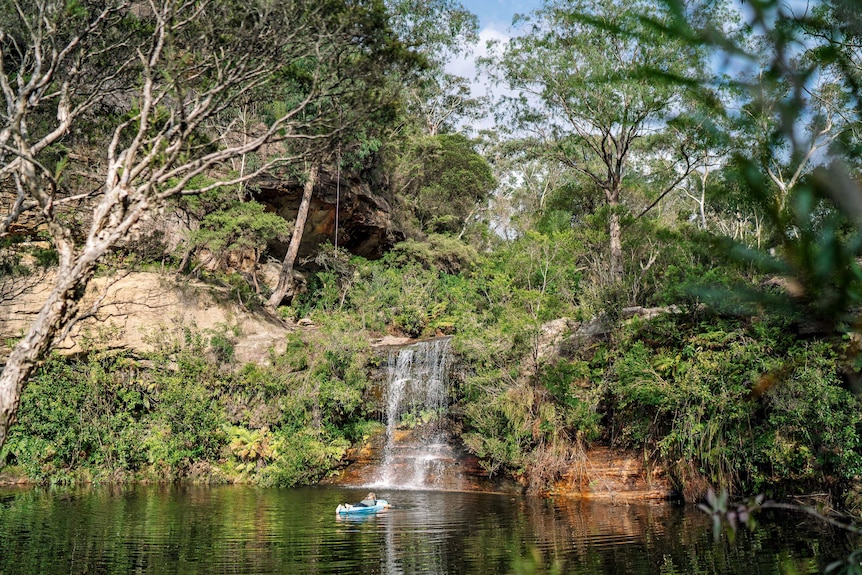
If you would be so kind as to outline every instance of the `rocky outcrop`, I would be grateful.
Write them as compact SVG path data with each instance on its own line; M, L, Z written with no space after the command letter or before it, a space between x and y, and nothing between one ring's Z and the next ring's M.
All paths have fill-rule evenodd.
M299 253L300 259L313 254L318 245L327 241L335 243L337 225L338 245L357 255L372 259L380 257L404 236L393 225L391 206L386 198L372 190L368 184L347 173L340 173L340 182L333 173L321 169L318 183L315 187ZM251 186L254 191L254 199L290 222L295 221L303 191L302 181L268 175L255 179ZM286 243L274 243L269 249L275 257L282 258L288 249Z
M176 279L172 276L154 273L135 272L93 279L79 307L83 312L93 311L95 303L100 302L97 310L76 325L57 348L58 353L73 354L82 352L89 346L105 349L126 349L136 352L149 352L160 346L182 337L191 330L205 337L219 336L231 342L234 360L239 364L249 362L266 363L270 356L270 350L280 351L284 349L285 336L292 329L279 320L260 313L251 313L232 300L228 291L203 283ZM14 299L0 306L0 336L5 341L15 340L27 329L52 285L50 276L21 286Z
M618 502L668 500L674 495L671 483L662 468L657 466L649 467L645 464L644 459L636 454L612 449L602 446L595 446L583 452L561 481L557 482L552 491L553 495Z
M537 362L552 362L561 357L571 358L589 351L596 343L606 340L611 330L609 323L605 318L600 317L585 321L577 321L570 318L560 318L543 324L540 329L537 353Z
M431 472L434 482L422 485L422 490L467 491L517 493L522 490L518 484L501 476L491 478L480 465L477 457L468 453L453 435L438 436L441 441L429 449L421 427L411 429L398 429L395 434L395 455L385 462L384 447L386 440L385 433L381 432L348 450L344 467L321 483L325 484L355 487L381 483L381 476L386 465L396 484L406 486L415 478L416 471Z

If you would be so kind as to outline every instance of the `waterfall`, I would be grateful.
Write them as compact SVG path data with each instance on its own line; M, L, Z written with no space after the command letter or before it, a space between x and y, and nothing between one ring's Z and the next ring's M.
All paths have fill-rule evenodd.
M335 477L329 478L326 482L345 486L369 488L384 494L393 489L428 491L468 491L509 489L504 485L490 481L475 456L468 454L453 430L447 410L450 397L449 376L452 366L449 337L443 337L403 346L384 346L388 351L388 359L380 379L382 384L375 394L379 408L384 414L386 428L356 451L352 462Z
M391 441L398 425L403 417L439 419L446 407L448 398L449 338L442 338L411 345L389 353L387 374L386 397L387 439Z
M440 486L445 482L446 468L455 458L446 436L443 424L449 395L450 338L437 338L394 350L389 353L385 394L386 404L386 436L376 486L420 489Z

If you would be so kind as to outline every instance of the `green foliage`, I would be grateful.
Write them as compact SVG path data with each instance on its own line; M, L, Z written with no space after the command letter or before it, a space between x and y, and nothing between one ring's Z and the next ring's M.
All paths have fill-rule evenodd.
M218 258L225 259L234 253L246 250L252 252L256 257L265 248L268 242L277 238L286 238L289 231L289 226L286 220L276 214L265 211L264 205L256 202L233 202L224 208L206 214L201 221L198 229L190 235L190 243L197 248L205 248Z
M858 170L858 67L851 49L831 35L816 33L835 28L856 39L856 17L831 3L798 22L775 6L776 31L755 42L728 33L725 44L695 30L714 15L683 11L680 4L619 0L550 2L520 21L525 31L490 63L499 80L535 97L510 99L501 109L519 130L531 130L548 138L527 138L507 145L522 171L512 176L479 154L479 144L428 119L428 136L417 125L399 126L397 138L387 139L388 128L402 109L455 101L431 90L464 87L456 79L431 80L419 72L422 103L398 92L387 73L417 64L391 34L380 2L356 11L342 1L325 2L320 24L336 24L357 39L339 47L326 45L324 64L306 56L291 59L273 75L279 81L264 100L252 89L248 107L224 109L224 122L271 125L321 82L338 87L304 111L319 122L304 133L320 144L306 155L305 143L287 144L277 152L341 162L389 186L408 238L374 263L325 246L314 259L306 290L278 312L285 318L313 317L317 329L292 333L269 365L236 365L237 335L229 326L203 332L190 325L174 340L160 341L146 361L97 352L98 334L84 338L88 356L77 361L52 358L28 386L17 424L0 454L0 463L21 466L32 478L48 481L192 475L201 466L256 484L291 486L320 480L340 461L350 443L380 430L367 403L368 340L385 333L421 337L450 334L458 354L454 416L463 430L462 439L490 473L510 473L542 489L566 471L574 455L592 441L635 449L665 464L674 479L690 496L703 494L707 485L777 494L823 487L840 492L862 473L859 402L838 375L858 370L857 344L836 355L834 344L811 336L858 330L862 272ZM189 234L189 252L212 256L216 265L240 270L257 263L270 240L285 236L290 226L258 203L246 200L246 190L226 186L179 203L199 226ZM389 3L389 10L404 17L392 23L410 46L430 46L425 61L432 76L447 49L476 31L474 19L450 1ZM713 158L732 158L710 182L700 181L706 198L690 197L685 205L656 203L689 164L708 149ZM702 78L705 51L720 45L764 72L755 77L738 78L715 93L712 79ZM0 272L8 276L57 263L53 248L0 252ZM610 330L582 349L573 333L550 342L551 326L605 317ZM260 300L255 275L214 275L232 300L251 307ZM58 182L69 182L69 149L54 145L43 163ZM501 238L477 215L491 199L513 203L499 219ZM653 320L628 319L625 307L668 305L668 312ZM244 15L225 8L224 41L242 28ZM267 160L263 152L230 167L232 175L256 168ZM690 200L701 201L700 230L679 221L690 212ZM769 29L768 2L751 5L756 24ZM213 175L192 177L183 191L205 190ZM167 109L154 110L155 128L166 127L173 118ZM188 143L205 151L218 144L200 135ZM402 423L414 425L438 415L420 412ZM489 198L500 177L509 196ZM491 251L468 244L480 231ZM78 3L68 4L69 18L84 18ZM118 119L133 119L136 110L116 112ZM705 235L718 229L736 241ZM139 245L143 260L157 249ZM812 154L799 142L812 135Z
M218 407L218 402L212 389L194 377L188 377L187 372L180 372L176 374L166 374L159 379L158 410L153 418L168 431L167 448L170 458L164 462L171 469L186 469L199 460L211 460L217 458L226 440L223 430L224 414Z
M227 431L230 437L229 449L234 456L239 459L239 463L235 468L239 472L251 471L261 464L265 465L269 461L279 456L279 445L273 439L272 435L267 428L251 430L241 427L228 427Z
M458 320L471 307L472 291L468 278L425 268L399 249L387 255L382 262L369 262L356 257L347 267L319 272L310 279L308 291L295 299L292 305L302 317L313 313L337 311L355 318L358 325L365 329L382 332L389 326L411 336L433 335L438 331L451 332Z
M5 448L8 462L22 466L30 477L40 480L72 481L83 474L110 477L116 472L136 471L145 463L139 445L145 430L140 421L147 412L146 391L129 377L129 361L124 357L96 352L83 363L67 364L59 360L51 360L30 383L23 399L18 421Z
M57 251L46 242L25 242L18 238L11 237L0 240L0 278L11 276L25 276L32 273L36 270L43 270L56 266L59 257Z
M579 303L579 290L583 272L582 263L582 245L576 235L570 230L546 234L528 232L525 236L514 241L498 252L494 260L495 271L498 275L497 282L506 277L510 283L511 297L522 302L529 314L534 316L538 323L565 316Z
M438 234L429 234L424 241L419 241L410 239L396 244L393 248L396 258L403 258L408 261L414 261L427 268L436 268L446 273L453 274L468 270L477 263L479 256L475 249L458 239Z
M209 336L187 327L176 342L164 342L145 367L126 356L93 351L85 360L51 359L30 384L24 395L18 421L0 455L0 465L18 466L32 479L40 481L112 480L140 478L166 479L195 475L208 468L209 479L224 477L270 485L294 485L315 482L339 463L351 441L359 440L375 426L367 421L362 397L368 383L365 368L367 345L338 328L325 327L323 333L291 338L283 355L273 356L273 366L246 365L240 369L225 369L224 356L234 331L226 326Z
M623 345L613 368L616 376L609 388L615 442L628 447L648 446L665 461L674 462L672 471L677 481L694 495L706 484L751 492L802 489L827 482L838 488L857 474L860 466L859 407L857 399L841 387L836 371L834 354L826 343L796 344L779 323L724 321L714 317L698 325L686 325L682 317L668 317L637 326Z
M755 460L761 473L754 476L754 481L766 484L789 480L814 485L823 480L838 486L862 472L862 460L859 429L862 418L858 399L841 386L834 367L835 358L826 345L820 344L809 346L805 345L791 351L790 360L796 362L795 368L786 378L765 393L763 400L768 415L758 446L764 450Z
M24 275L30 272L28 267L22 264L20 254L13 251L4 249L0 255L0 275L5 277L12 276Z
M274 463L263 468L258 475L259 485L266 486L289 487L316 483L340 462L350 444L345 438L325 436L310 429L305 429L297 433L281 436L278 446L279 456Z
M558 317L583 318L585 233L577 230L528 233L456 274L423 265L401 249L374 263L342 254L319 260L322 270L310 278L308 292L294 300L294 312L312 316L318 328L290 335L282 354L272 354L271 365L235 366L232 352L238 332L227 325L206 333L191 326L157 343L148 370L125 357L91 353L85 362L52 360L26 393L20 418L0 459L44 481L130 477L167 478L188 476L203 468L232 480L287 486L317 481L337 465L351 442L364 440L380 426L366 401L369 329L381 333L394 329L412 336L451 332L458 357L455 413L463 427L463 441L491 474L515 474L534 490L546 487L568 469L575 454L595 440L640 450L664 464L688 495L700 495L709 484L776 494L826 487L840 491L861 472L858 401L840 385L836 355L825 341L801 341L785 318L769 316L743 321L705 311L689 286L709 261L709 245L684 240L660 257L649 293L669 304L692 298L678 313L619 324L604 342L580 349L571 343L560 348L562 356L547 355L546 326ZM659 232L653 235L671 248L681 235ZM726 281L721 270L707 271L716 282ZM435 414L414 414L408 425Z
M233 420L231 450L237 461L233 468L263 485L290 486L315 482L337 465L353 440L360 439L367 427L364 418L362 395L367 385L365 370L365 348L363 343L338 328L324 327L324 334L310 335L311 340L296 336L290 337L284 354L275 358L274 374L254 366L247 366L222 397L222 402Z
M420 233L459 234L497 184L488 161L475 150L475 144L459 133L434 136L417 137L400 148L397 157L392 159L394 176L393 186L405 204L407 213L401 219L415 218Z
M484 388L481 397L467 403L464 409L466 418L470 423L471 430L462 436L467 447L481 458L480 464L492 475L502 469L522 475L526 472L527 454L540 438L533 438L533 428L536 421L535 407L536 397L533 389L529 387L503 386L499 385L492 389Z

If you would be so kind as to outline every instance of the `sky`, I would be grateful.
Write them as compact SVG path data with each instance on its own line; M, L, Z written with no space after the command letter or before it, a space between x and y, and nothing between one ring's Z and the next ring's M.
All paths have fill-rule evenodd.
M473 83L473 94L477 96L483 96L500 90L489 87L487 78L477 77L476 58L487 54L486 42L490 40L505 42L510 38L513 32L511 25L514 14L526 14L540 7L542 0L460 0L463 6L478 16L480 29L479 36L479 42L471 54L453 60L446 67L448 72L471 79ZM478 128L485 128L490 127L492 120L488 118L484 121L480 121Z
M512 18L516 13L525 14L537 8L542 3L538 0L462 0L462 5L479 17L481 29L490 28L504 33L511 26Z

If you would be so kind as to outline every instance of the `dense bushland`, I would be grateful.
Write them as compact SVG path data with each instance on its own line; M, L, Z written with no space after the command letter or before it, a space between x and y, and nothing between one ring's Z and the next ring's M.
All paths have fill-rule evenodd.
M369 384L366 364L369 359L367 342L350 334L327 332L291 337L284 354L272 358L271 365L230 365L231 333L204 333L188 328L174 341L161 341L162 350L146 358L95 350L78 359L51 358L40 370L24 394L18 423L0 454L0 461L40 482L120 481L139 480L163 481L185 478L208 482L236 481L285 486L314 483L340 462L348 447L380 426L372 407L363 403L363 393Z
M339 465L349 446L381 428L368 381L375 362L366 342L389 331L418 338L451 333L458 356L451 410L466 447L478 455L489 473L513 475L534 491L548 488L595 442L640 451L645 459L664 466L683 493L696 499L710 486L778 495L828 489L837 494L846 493L862 469L860 404L841 378L851 367L841 355L851 341L801 335L799 318L773 313L738 316L708 310L693 286L711 259L698 234L655 234L663 263L628 289L644 307L677 302L653 320L623 317L619 293L578 289L590 271L589 235L566 230L530 233L483 255L452 239L400 245L381 261L370 261L325 247L303 293L282 311L285 316L310 317L320 328L292 334L284 354L272 356L270 366L233 364L231 329L205 334L191 329L159 343L157 352L144 359L94 350L75 361L55 357L40 370L23 397L20 419L2 453L2 460L35 480L55 481L199 478L206 481L251 481L266 485L312 484ZM725 267L708 272L712 285L755 280ZM571 331L586 324L600 326L594 337L584 338ZM549 347L549 327L569 317L555 336L559 345Z
M629 325L625 330L607 387L610 439L618 445L644 449L646 454L666 463L680 487L696 498L710 485L746 493L763 493L776 496L822 489L841 494L862 471L860 445L860 405L858 398L844 387L839 374L838 347L827 341L795 337L787 321L773 317L742 319L711 316L694 321L679 313Z
M397 251L383 262L346 261L341 272L321 271L298 304L317 321L359 325L376 332L390 328L417 337L452 332L459 359L453 414L463 424L465 445L480 456L489 473L512 473L534 489L546 489L592 441L639 450L646 459L664 464L681 490L691 497L701 496L709 486L778 495L824 488L843 494L860 472L859 403L843 378L852 371L850 339L805 335L805 319L767 310L756 316L709 311L702 299L716 293L695 289L706 281L711 287L760 282L758 275L747 277L730 266L710 269L709 262L722 262L725 255L702 243L700 234L656 234L663 259L637 301L645 306L676 303L654 319L624 318L614 294L577 289L588 270L586 240L567 231L544 234L533 232L475 261L468 271L455 274L421 265L405 251ZM597 322L605 327L600 337L584 340L563 332L559 351L546 351L547 327L560 317L572 318L568 329L592 319L592 308L605 311Z
M167 264L171 273L220 278L247 309L266 308L288 320L310 317L319 329L297 331L267 365L236 366L231 329L202 334L191 326L146 357L107 353L96 344L79 358L50 357L27 381L16 423L0 452L0 463L39 481L165 480L186 477L277 485L312 484L342 462L346 449L379 427L369 393L370 338L389 333L418 337L451 334L458 357L450 412L465 445L491 474L511 474L535 492L551 487L593 443L631 449L665 468L684 495L696 499L710 487L775 495L827 490L856 506L862 451L858 390L862 239L859 188L860 53L858 15L845 0L821 1L802 17L774 2L754 2L744 15L719 2L616 0L566 2L551 0L516 23L524 33L482 62L485 72L509 92L535 96L500 99L496 111L505 124L475 140L458 133L458 119L476 118L481 102L468 97L467 81L443 73L443 60L476 34L477 22L456 3L440 0L419 16L410 2L374 2L354 13L352 2L333 2L356 16L357 35L324 9L304 16L335 27L330 38L297 37L297 50L323 42L331 56L306 61L320 76L306 74L301 57L284 65L296 84L268 78L277 92L270 103L255 92L240 101L233 95L196 131L185 131L182 109L170 117L182 134L174 150L226 150L207 171L192 161L188 179L147 180L166 159L148 153L137 186L152 191L187 225L179 245L124 243L125 232L86 257L86 268L49 309L66 310L33 343L10 342L34 369L51 336L80 317L74 305L98 266ZM64 175L68 162L92 180L100 171L68 151L81 139L91 151L105 146L104 127L83 123L71 137L58 130L39 179L30 177L42 148L21 151L0 174L19 193L5 223L0 265L3 303L15 300L17 280L35 270L68 268L81 222L93 208L90 187ZM350 171L390 200L399 243L377 262L325 245L307 262L296 259L307 215L287 223L254 202L252 177L264 166L301 184L306 209L321 173ZM257 275L273 244L289 237L278 286L264 285ZM253 127L291 140L266 149L241 145ZM30 238L10 237L11 224L40 207ZM172 91L202 96L203 92L165 81L163 102L186 102ZM734 60L734 75L705 73L722 56ZM110 186L100 192L121 215L127 206ZM231 259L251 261L247 276L225 269ZM60 117L49 101L31 117ZM153 75L179 79L170 69L154 62ZM17 387L30 372L9 370ZM14 413L13 392L0 425ZM13 125L2 138L28 135ZM96 64L86 70L99 78L106 72ZM136 123L122 119L117 135ZM232 130L220 132L224 113Z

